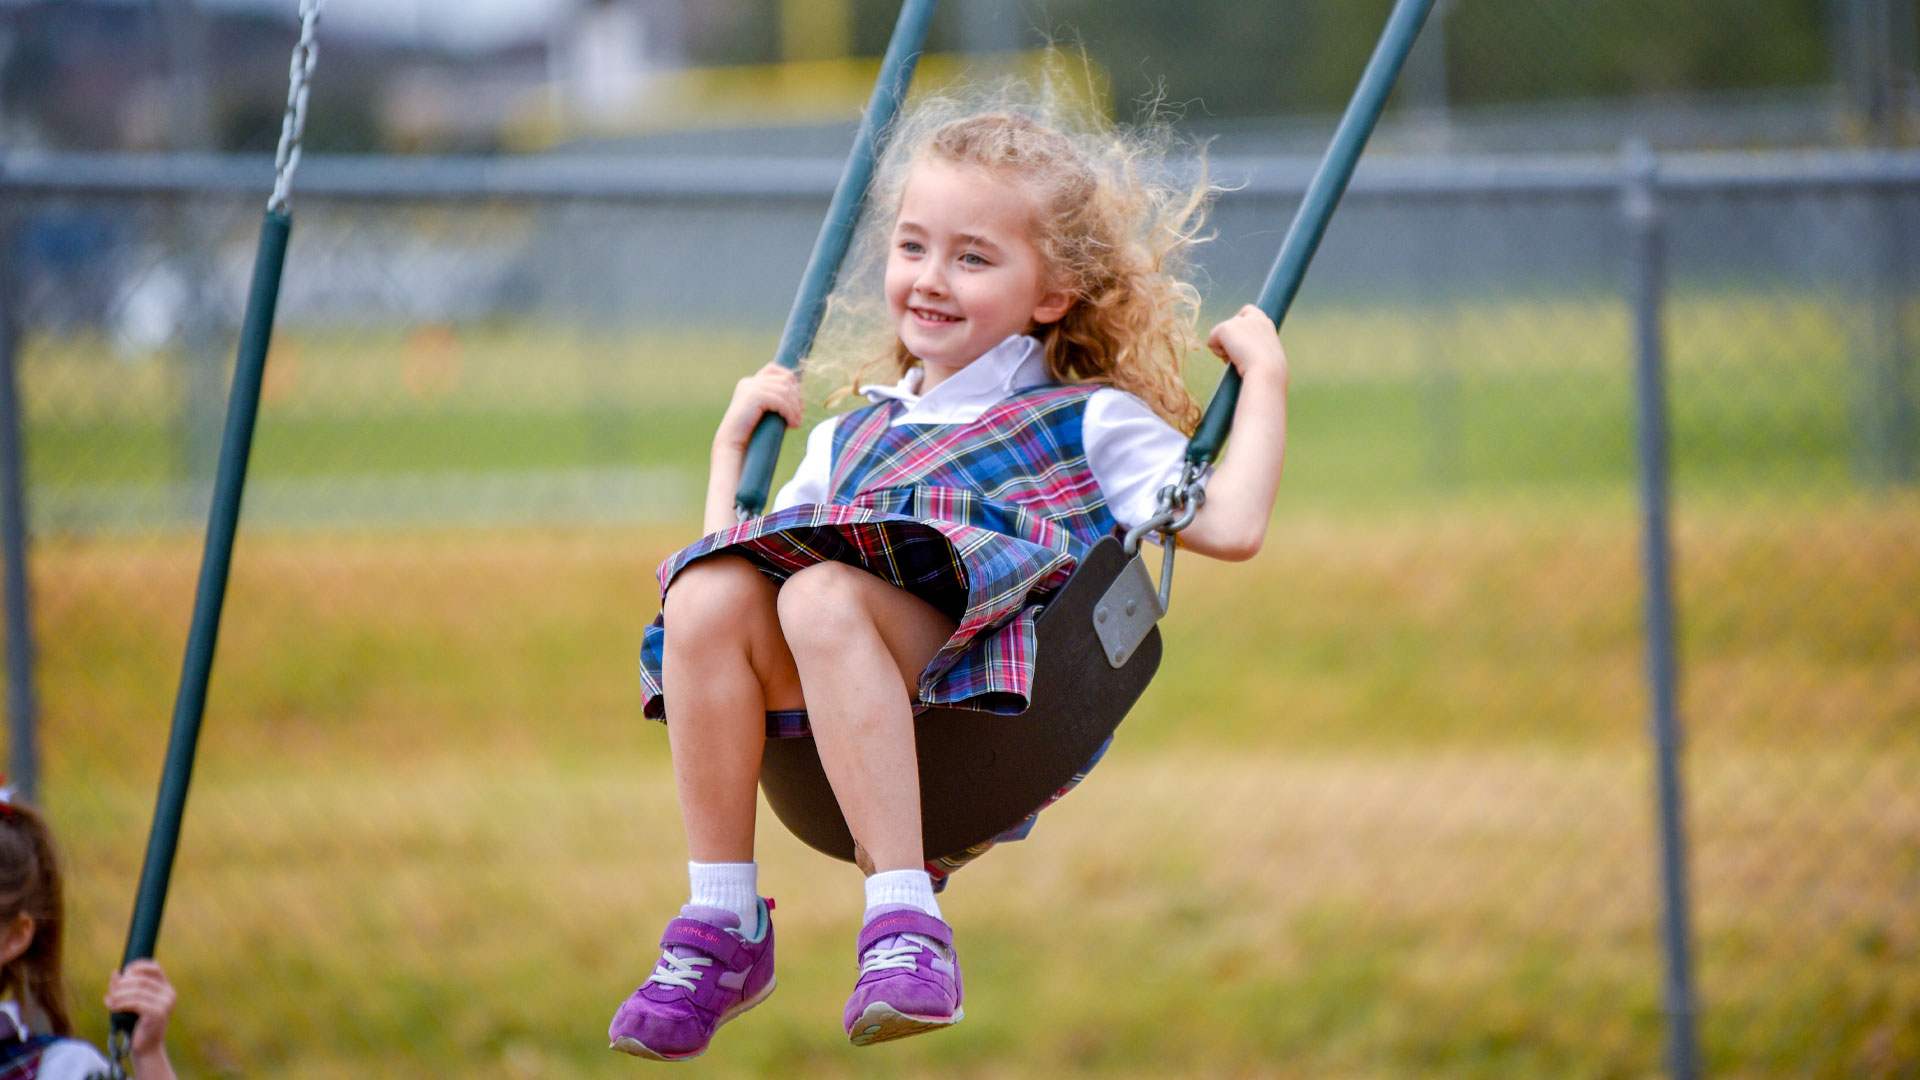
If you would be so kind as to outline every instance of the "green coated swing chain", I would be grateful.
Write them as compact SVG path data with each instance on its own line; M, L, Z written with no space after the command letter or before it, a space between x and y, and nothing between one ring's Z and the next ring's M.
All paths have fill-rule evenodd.
M231 407L209 527L209 541L188 644L188 657L156 813L129 938L126 962L151 956L173 857L198 725L230 550L253 415L291 219L289 205L293 174L300 160L311 78L317 58L316 32L323 0L300 0L300 33L290 61L290 85L276 157L274 185L267 206L253 288L242 333L241 365L236 368L234 399L248 398L244 408ZM131 1071L132 1036L138 1017L125 1012L112 1016L108 1045L109 1076L114 1080L126 1080ZM243 417L241 438L235 440L235 416ZM189 676L197 666L199 679Z
M1278 325L1282 324L1338 204L1435 0L1396 0L1383 32L1290 226L1256 304ZM1163 536L1163 552L1160 595L1163 611L1170 596L1173 535L1190 524L1203 502L1206 467L1218 457L1230 428L1241 385L1238 371L1229 366L1189 444L1180 481L1163 489L1156 514L1127 532L1124 550L1132 556L1146 533L1157 531Z

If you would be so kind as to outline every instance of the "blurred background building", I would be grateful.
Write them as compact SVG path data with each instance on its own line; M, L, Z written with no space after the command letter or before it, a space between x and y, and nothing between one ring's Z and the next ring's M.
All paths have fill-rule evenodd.
M543 150L595 139L734 129L726 150L795 146L743 133L829 122L836 135L863 98L895 9L881 0L401 0L338 0L322 23L329 77L317 86L311 143L318 152ZM1613 150L1628 129L1667 149L1895 145L1915 139L1915 7L1900 0L1688 0L1631 7L1522 0L1442 0L1399 95L1404 141L1418 149L1471 151ZM13 0L0 6L0 129L11 147L262 150L276 136L289 5L253 0ZM1293 150L1314 145L1301 121L1339 108L1386 5L1378 1L1308 0L1262 5L1226 0L979 0L950 7L932 33L931 53L979 58L1031 50L1046 40L1085 47L1121 105L1152 95L1182 107L1192 124L1249 148Z

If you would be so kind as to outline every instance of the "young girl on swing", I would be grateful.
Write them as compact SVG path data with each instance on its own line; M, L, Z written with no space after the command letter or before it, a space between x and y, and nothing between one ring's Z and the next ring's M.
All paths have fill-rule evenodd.
M90 1080L107 1075L108 1063L95 1047L73 1036L62 967L64 932L63 881L51 832L36 810L14 801L11 787L0 786L0 995L0 1078L7 1080ZM164 1047L165 1030L177 997L157 962L143 959L111 975L105 1003L110 1010L138 1014L131 1042L133 1075L138 1080L172 1080L175 1076Z
M1199 295L1179 274L1213 188L1168 180L1144 141L1110 132L1075 138L1010 108L939 122L923 107L881 164L869 227L877 235L888 363L897 383L859 388L872 404L814 427L796 475L763 518L736 525L733 500L752 426L768 411L797 428L803 409L798 377L775 364L740 382L713 441L704 538L662 564L663 612L648 632L641 663L646 715L665 720L690 854L691 900L667 926L654 972L617 1011L608 1033L615 1049L663 1061L699 1055L719 1025L762 1001L774 989L772 901L760 898L752 842L763 739L810 732L867 872L857 980L842 1023L859 1046L943 1027L962 1019L962 981L952 936L934 896L953 864L929 864L923 851L913 723L915 708L936 705L1020 711L1030 683L1034 605L1062 583L1087 545L1153 514L1161 488L1176 480L1199 411L1180 378ZM1233 448L1208 481L1208 499L1179 541L1202 555L1244 561L1261 547L1282 469L1287 365L1271 319L1250 306L1213 328L1207 344L1242 373Z

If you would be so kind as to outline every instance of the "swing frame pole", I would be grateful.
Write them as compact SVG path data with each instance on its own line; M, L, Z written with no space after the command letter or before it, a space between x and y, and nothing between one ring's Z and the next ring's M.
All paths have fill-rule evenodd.
M1277 325L1282 324L1399 75L1436 0L1397 0L1352 98L1295 215L1256 303ZM1187 451L1189 481L1220 454L1228 435L1242 382L1238 370L1228 365Z
M239 343L213 491L203 555L166 755L122 965L153 956L175 859L216 646L284 262L291 231L290 184L300 158L310 79L317 54L316 32L321 0L300 0L301 34L292 54L289 95L276 162L275 183L263 220ZM109 1056L113 1076L123 1077L136 1014L114 1013Z
M868 194L879 157L891 135L891 127L912 80L937 0L904 0L873 91L804 274L774 358L782 366L798 372L810 350L824 316L828 299L853 237L854 230ZM758 514L766 503L785 431L784 419L769 412L761 417L753 430L736 495L736 509L742 520Z

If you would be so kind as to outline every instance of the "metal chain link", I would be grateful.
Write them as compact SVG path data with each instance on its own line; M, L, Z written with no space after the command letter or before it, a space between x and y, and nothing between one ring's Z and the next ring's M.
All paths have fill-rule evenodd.
M321 11L321 0L301 0L299 11L301 22L300 37L293 50L290 65L290 86L275 163L275 184L267 205L269 211L283 213L287 210L292 178L301 156L301 142L306 120L310 81L317 57L316 31Z
M108 1045L109 1073L110 1080L128 1080L131 1074L131 1034L116 1027L110 1031Z
M1163 616L1170 607L1174 561L1178 546L1174 539L1175 535L1192 523L1205 501L1206 495L1203 479L1204 466L1189 460L1184 464L1180 480L1163 488L1159 494L1158 508L1152 516L1129 529L1124 536L1123 550L1130 558L1138 553L1141 540L1150 532L1160 532L1162 553L1158 591L1159 610Z
M1160 490L1157 511L1147 519L1130 528L1124 536L1123 549L1129 556L1135 553L1146 534L1156 532L1169 539L1192 523L1205 501L1205 491L1202 475L1204 467L1188 460L1184 465L1180 480Z

